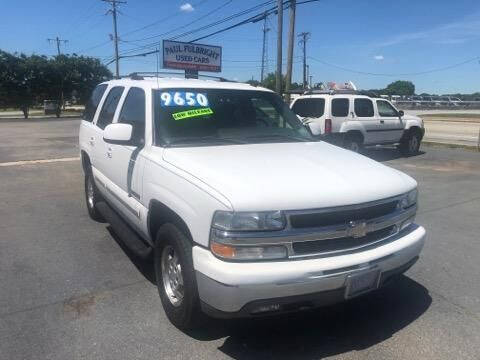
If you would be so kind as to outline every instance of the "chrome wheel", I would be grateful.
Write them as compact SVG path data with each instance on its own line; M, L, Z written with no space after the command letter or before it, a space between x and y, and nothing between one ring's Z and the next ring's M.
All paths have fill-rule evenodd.
M89 177L87 183L87 201L88 205L92 210L94 207L94 188L93 181L91 177Z
M166 295L173 306L180 306L184 297L184 285L181 264L179 263L179 259L173 247L169 245L166 245L162 252L161 261L161 266L163 285Z

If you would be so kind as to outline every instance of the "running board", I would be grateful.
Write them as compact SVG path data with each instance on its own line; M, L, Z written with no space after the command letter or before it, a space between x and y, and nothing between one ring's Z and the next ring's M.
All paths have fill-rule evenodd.
M152 248L146 244L141 238L112 208L106 202L102 201L97 203L96 207L102 215L106 221L110 224L115 231L115 233L121 240L134 254L143 259L148 257L152 253Z

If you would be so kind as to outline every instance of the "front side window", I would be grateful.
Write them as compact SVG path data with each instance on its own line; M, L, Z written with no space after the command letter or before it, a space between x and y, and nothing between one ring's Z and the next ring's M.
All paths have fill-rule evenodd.
M198 146L276 142L286 142L315 141L308 131L278 95L270 92L261 91L222 89L164 89L154 91L155 136L156 142L165 146Z
M349 110L349 99L347 98L334 98L331 103L332 109L332 116L337 117L344 117L348 116Z
M379 116L384 117L398 117L398 113L397 111L389 102L381 100L377 100L377 104Z
M143 89L134 87L129 90L124 102L122 108L118 121L120 123L132 124L132 139L139 143L143 142L145 137L145 93Z
M99 128L104 129L108 124L112 123L115 112L118 104L123 92L124 87L113 87L108 94L104 102L102 109L100 113L96 124Z
M374 115L373 103L370 99L358 98L354 100L354 109L356 116L361 117L373 117Z
M96 112L98 106L104 93L107 88L107 84L101 84L96 87L93 91L90 97L85 106L85 110L83 114L83 119L89 122L92 122Z
M325 104L325 98L305 98L303 99L298 99L294 104L292 108L293 112L302 117L308 117L317 118L323 116L324 112Z

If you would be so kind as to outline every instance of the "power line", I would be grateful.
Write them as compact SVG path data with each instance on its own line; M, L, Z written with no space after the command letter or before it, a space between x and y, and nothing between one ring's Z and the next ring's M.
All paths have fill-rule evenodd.
M448 70L454 68L461 66L474 61L480 60L480 56L474 57L461 62L450 65L443 67L438 68L424 71L417 72L403 73L377 73L361 71L356 70L337 65L329 63L319 59L309 56L308 58L314 61L318 62L327 66L339 69L345 71L349 72L363 75L380 76L392 77L403 76L414 76L421 75Z
M179 9L178 11L154 22L146 25L134 30L130 31L126 33L122 34L122 37L127 37L125 36L130 35L141 31L153 26L171 19L171 18L179 15L183 12ZM197 7L208 1L209 0L204 0L193 4L192 7Z
M273 14L277 12L277 6L275 6L261 13L257 14L237 23L222 29L190 41L188 41L192 43L212 36L229 30L242 25L249 23L254 23L262 20L265 14ZM275 0L271 0L258 5L252 8L245 10L241 12L194 30L189 31L171 38L172 40L181 37L192 34L199 31L212 27L224 22L231 20L241 15L238 14L242 14L244 15L250 12L253 12L254 10L275 2ZM155 42L153 43L144 45L134 49L129 50L122 53L122 55L128 54L140 49L151 49L154 47L158 46L159 42ZM322 0L309 0L305 1L297 2L297 5L313 2L317 2ZM286 0L282 2L284 8L289 5L290 0Z
M228 21L232 20L241 16L247 14L267 5L272 4L276 1L275 0L271 0L263 3L224 18L214 22L193 30L191 30L171 38L169 39L173 40L207 29ZM135 49L130 50L124 53L130 53L135 51L141 49L150 49L157 46L161 43L157 41L152 43L137 47L139 48ZM255 16L248 19L256 18L261 15L261 14ZM238 24L233 27L239 26ZM197 41L193 40L189 42Z
M129 42L137 42L154 39L155 38L171 34L181 29L185 28L186 25L182 25L163 33L146 37L141 39L129 40ZM220 10L224 7L231 3L234 0L229 0L207 13L191 21L187 24L189 26L197 22L202 20L216 12Z

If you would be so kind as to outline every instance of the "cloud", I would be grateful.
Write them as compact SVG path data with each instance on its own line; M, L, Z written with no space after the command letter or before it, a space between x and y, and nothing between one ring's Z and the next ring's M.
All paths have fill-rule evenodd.
M423 41L435 44L443 44L448 45L462 44L472 40L478 39L480 30L480 21L478 18L480 14L477 14L469 16L459 21L445 24L425 30L421 31L400 34L386 39L375 44L377 46L383 47L392 46L404 43L412 42Z
M374 59L380 61L384 60L384 56L382 55L376 55L375 54Z
M194 7L189 3L187 2L188 3L183 4L180 6L180 10L184 12L190 12L194 11Z

